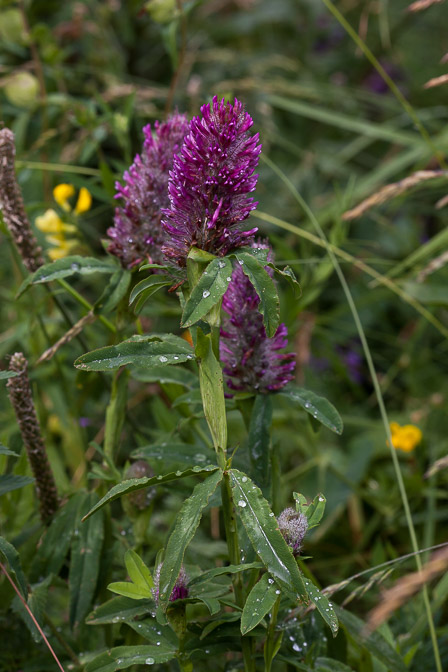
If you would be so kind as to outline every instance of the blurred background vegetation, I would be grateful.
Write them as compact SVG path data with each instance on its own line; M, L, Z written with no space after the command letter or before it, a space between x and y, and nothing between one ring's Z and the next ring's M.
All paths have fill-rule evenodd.
M397 96L322 0L99 1L1 1L0 6L0 119L15 132L18 175L31 221L56 205L51 191L60 182L88 188L93 197L93 207L75 219L79 254L104 255L102 242L113 219L115 184L142 146L142 128L177 108L193 116L214 94L243 100L264 146L257 192L259 207L252 220L273 243L278 264L291 264L299 278L303 295L297 299L286 286L281 286L282 313L290 334L290 348L297 353L297 382L332 401L343 417L345 429L341 438L315 426L285 401L275 402L274 433L284 485L278 497L278 511L289 503L292 489L311 497L321 490L328 499L326 518L307 543L310 570L322 587L410 552L409 534L372 383L352 314L327 253L309 234L317 234L282 173L307 202L331 242L347 255L339 258L362 320L391 421L418 426L424 435L420 444L399 456L421 549L445 541L448 512L445 471L426 474L431 465L447 454L447 269L442 258L435 271L427 265L447 249L445 172L349 222L341 215L388 183L399 181L419 170L446 170L443 158L448 148L446 85L424 88L427 82L446 73L446 2L436 3L421 12L408 11L409 0L341 0L335 4L399 90ZM75 339L50 362L31 369L36 402L60 490L65 495L87 484L88 464L102 461L90 442L102 443L104 414L110 395L110 377L76 372L71 363L85 350ZM0 361L6 369L8 355L20 349L33 361L68 328L49 295L39 288L15 300L24 273L3 226L0 250ZM171 409L170 400L179 388L132 381L117 459L118 468L124 471L135 448L171 434L182 420L182 408ZM388 637L405 636L410 670L427 670L431 648L419 595L391 620ZM26 556L28 540L36 533L37 516L32 487L2 496L1 530ZM146 305L140 317L144 331L179 331L178 303L162 292ZM182 500L184 486L158 495L148 537L162 538ZM20 436L5 392L0 396L0 440L20 452ZM448 631L441 608L448 591L446 577L438 582L433 600L443 656L448 666ZM199 535L189 550L191 563L226 555L221 540L211 542ZM115 337L98 321L84 330L88 350L110 343ZM93 304L105 285L100 275L73 284ZM350 604L362 616L380 599L376 584ZM113 531L118 549L125 549L131 530L116 517ZM56 290L74 323L84 310L60 288ZM244 429L238 412L229 411L233 445L244 439ZM4 468L19 474L29 473L24 455L16 461L0 456ZM121 336L136 332L123 306L116 322ZM63 587L56 585L54 613L63 601ZM41 231L35 232L46 252L50 248ZM411 115L417 115L428 135L422 134ZM399 569L414 570L412 558ZM409 100L411 116L398 97ZM98 594L106 594L100 580Z

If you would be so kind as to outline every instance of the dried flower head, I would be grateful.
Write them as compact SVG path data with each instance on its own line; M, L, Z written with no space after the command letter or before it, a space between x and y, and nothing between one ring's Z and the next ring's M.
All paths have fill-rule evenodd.
M138 490L127 495L126 500L133 506L140 511L147 509L147 508L156 495L156 489L153 487L149 487ZM154 472L150 465L145 460L136 460L127 470L125 474L125 479L148 477L154 476Z
M162 248L166 256L181 266L185 266L189 249L194 246L220 256L226 255L231 249L249 244L257 229L243 231L237 226L246 219L257 204L248 194L255 190L258 175L254 174L262 147L258 143L258 134L250 136L249 131L254 121L236 98L234 104L226 103L215 96L212 103L201 107L201 115L192 120L180 154L175 157L169 183L170 209L165 209L162 224L169 237Z
M279 529L288 545L292 550L294 556L299 555L304 537L308 528L308 520L305 514L297 512L291 507L288 507L279 515L277 520Z
M188 578L183 565L182 565L178 576L169 599L170 603L179 599L183 599L187 598L189 592L187 586ZM159 564L154 573L154 587L151 591L155 602L158 603L159 599L159 592L160 576L162 564Z
M288 345L286 324L280 324L273 338L267 338L262 315L258 312L259 298L253 286L238 264L233 272L231 281L223 299L222 306L224 314L221 331L220 348L220 356L224 366L223 370L227 385L231 390L258 393L266 393L279 390L292 380L295 363L294 354L280 352ZM267 244L255 244L252 246L268 248ZM267 259L271 262L271 251ZM266 267L267 272L272 273L270 268Z
M179 152L185 135L188 129L188 121L185 115L176 113L163 123L156 122L154 136L150 124L143 128L145 138L141 155L137 155L131 167L124 174L124 185L116 182L116 198L123 199L123 205L116 208L113 227L109 228L107 234L112 241L109 246L108 251L118 257L124 267L131 268L145 260L156 263L163 262L161 247L166 237L165 233L161 226L161 210L169 206L168 187L169 172L172 168L174 155Z

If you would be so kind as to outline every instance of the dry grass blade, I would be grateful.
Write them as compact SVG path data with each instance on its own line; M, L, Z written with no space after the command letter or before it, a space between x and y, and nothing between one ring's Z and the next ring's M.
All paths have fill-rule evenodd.
M419 571L407 575L398 580L396 584L390 589L383 593L380 604L371 611L367 620L367 630L370 632L374 631L391 616L390 615L407 602L430 581L438 575L444 572L448 566L448 548L444 548L436 553L428 563Z
M441 209L447 205L448 203L448 195L446 196L445 196L436 203L435 207L437 210Z
M424 475L425 479L429 478L434 475L440 471L448 468L448 455L447 455L437 460L435 463L433 463Z
M417 282L422 282L430 275L445 266L448 262L448 251L446 251L434 259L430 261L428 265L418 274L417 278Z
M433 5L443 2L443 0L417 0L414 2L408 7L408 11L415 12L421 11L426 9L432 6Z
M358 218L373 207L384 203L402 194L423 182L433 179L443 177L448 177L448 171L438 170L434 171L418 171L400 181L386 185L378 191L363 201L356 207L344 213L341 218L345 221L349 221Z
M448 74L445 74L438 77L433 78L424 84L423 88L427 89L439 86L448 83Z
M85 326L95 321L97 316L91 311L84 316L69 330L52 346L42 354L36 364L38 364L50 360L55 355L59 348L69 342L81 332Z

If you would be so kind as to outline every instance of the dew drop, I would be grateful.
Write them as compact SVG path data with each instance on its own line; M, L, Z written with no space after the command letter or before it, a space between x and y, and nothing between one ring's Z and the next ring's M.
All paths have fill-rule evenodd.
M301 651L301 647L296 643L294 643L292 648L293 648L294 651L299 652Z
M146 658L145 663L147 665L153 665L155 662L154 658L151 657L147 657L149 658Z
M325 498L323 496L319 496L319 498L318 498L320 502L325 501Z
M160 356L159 358L160 362L164 363L168 361L168 358L164 356Z
M248 480L246 476L245 476L241 479L243 483L244 482L248 482L246 481Z
M206 290L204 290L202 295L204 299L205 298L206 298L210 296L210 291Z
M246 507L246 502L243 500L239 500L238 505L243 508Z
M311 409L311 403L309 402L305 402L305 408L309 409L310 407Z
M275 593L277 595L278 595L282 592L280 590L276 590Z
M273 584L274 582L275 581L271 578L269 578L268 581L269 584Z
M228 277L226 278L227 282L231 282L231 277Z

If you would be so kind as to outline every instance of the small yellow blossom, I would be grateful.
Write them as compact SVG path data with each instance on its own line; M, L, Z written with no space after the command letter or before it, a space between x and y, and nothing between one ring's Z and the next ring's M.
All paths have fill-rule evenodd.
M74 247L78 246L78 241L73 239L67 240L61 240L58 246L48 250L48 255L52 261L57 260L69 255Z
M421 442L423 435L420 429L416 426L411 424L402 426L395 422L390 423L390 427L392 438L392 444L395 449L405 452L412 452L417 445Z
M75 208L75 214L79 214L83 213L87 211L91 208L92 201L92 197L89 191L84 186L80 190L77 202Z
M76 226L64 223L57 213L53 209L49 209L41 216L37 217L35 222L38 229L44 233L47 234L76 233L77 229Z
M56 202L61 208L67 212L71 210L71 207L69 203L69 199L74 196L75 192L74 185L63 183L56 186L53 190L53 196Z

